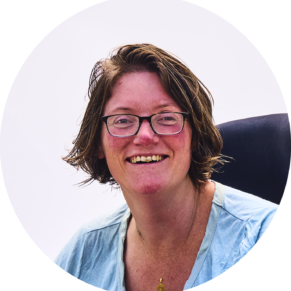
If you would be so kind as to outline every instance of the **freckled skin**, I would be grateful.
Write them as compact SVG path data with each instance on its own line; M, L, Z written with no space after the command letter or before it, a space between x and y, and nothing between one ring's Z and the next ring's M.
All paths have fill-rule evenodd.
M176 135L163 136L155 134L147 121L143 121L138 134L134 136L119 138L111 136L104 125L102 131L102 149L105 155L109 169L114 178L120 185L123 191L136 194L150 194L157 193L161 191L165 192L179 186L186 178L190 164L191 142L192 132L190 126L186 120L183 131ZM120 114L124 113L142 116L147 116L165 111L182 112L181 108L177 105L165 91L160 82L156 73L142 72L136 72L123 75L114 89L111 97L105 106L104 115ZM166 159L158 163L138 165L126 162L126 158L139 154L150 155L157 154L168 155ZM166 108L159 106L167 104Z

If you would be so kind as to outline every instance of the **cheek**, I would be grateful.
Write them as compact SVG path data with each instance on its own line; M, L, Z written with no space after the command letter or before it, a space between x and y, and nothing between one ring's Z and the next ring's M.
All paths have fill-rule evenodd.
M192 144L191 146L192 138L192 133L191 128L189 131L189 128L184 128L182 132L176 136L178 137L176 139L174 135L169 144L171 145L173 150L174 156L174 158L178 160L177 171L185 172L188 173L190 167L192 154Z
M120 138L111 136L108 132L103 129L101 137L102 137L102 149L106 158L107 161L111 159L117 159L119 156L120 158L123 151L122 151L126 146L128 143L127 138Z
M191 132L182 130L179 134L170 136L167 137L167 144L169 147L173 152L173 156L176 161L175 166L178 172L184 173L184 172L189 170L191 162L192 153L191 146L191 139L192 137Z
M188 125L187 128L185 123L185 127L182 132L177 135L169 136L171 140L170 139L170 143L173 147L175 153L175 151L186 157L189 156L191 156L191 150L192 146L191 144L192 138L192 134L191 127L190 129Z

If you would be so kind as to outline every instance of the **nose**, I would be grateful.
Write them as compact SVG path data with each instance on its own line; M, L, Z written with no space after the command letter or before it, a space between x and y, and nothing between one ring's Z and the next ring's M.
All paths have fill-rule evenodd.
M134 142L134 144L138 145L142 145L147 146L151 144L157 143L159 140L158 136L153 131L150 124L147 120L143 120L141 125L139 131L135 137Z

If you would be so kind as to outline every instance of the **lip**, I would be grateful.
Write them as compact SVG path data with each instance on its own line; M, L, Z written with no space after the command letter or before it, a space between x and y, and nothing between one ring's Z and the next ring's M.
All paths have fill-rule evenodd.
M127 158L125 161L131 165L138 166L148 166L157 164L161 163L166 160L169 156L165 155L164 155L165 157L161 160L157 162L151 163L146 163L134 164L129 161L130 159L131 158ZM135 157L137 156L132 156Z
M140 157L143 156L148 157L146 156L150 156L157 155L155 156L159 155L164 157L165 158L169 156L165 154L153 153L148 153L144 154L143 152L143 154L137 153L139 154L135 154L130 156L125 159L128 160L129 160L133 158L133 157L140 156Z

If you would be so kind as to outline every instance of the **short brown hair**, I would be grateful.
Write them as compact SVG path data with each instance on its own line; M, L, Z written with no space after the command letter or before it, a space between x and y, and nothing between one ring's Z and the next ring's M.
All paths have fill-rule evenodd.
M142 71L156 72L164 89L175 102L180 106L183 111L191 113L188 118L193 132L192 137L192 160L188 173L194 185L199 188L199 181L205 181L210 178L213 171L213 166L218 163L224 164L220 154L222 146L222 139L219 132L213 123L212 110L213 97L209 91L187 66L171 54L151 44L136 44L132 45L124 45L112 51L108 58L98 61L93 68L90 77L88 92L89 101L81 126L80 130L76 138L73 142L74 146L67 156L62 159L77 168L80 168L91 176L80 184L84 184L97 180L101 183L117 184L111 174L107 165L106 159L99 159L98 156L101 146L101 133L102 123L101 118L106 103L111 96L112 90L116 82L123 74Z

